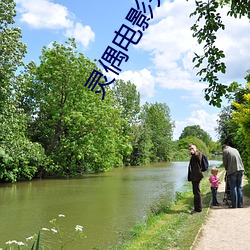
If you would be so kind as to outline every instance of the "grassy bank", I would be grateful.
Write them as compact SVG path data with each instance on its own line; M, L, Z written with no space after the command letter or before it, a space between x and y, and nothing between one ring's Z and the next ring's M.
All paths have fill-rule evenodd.
M159 204L151 209L151 212L146 221L138 224L132 229L130 233L122 243L115 247L110 248L114 250L116 249L136 250L140 249L145 250L157 249L161 250L168 249L190 249L200 228L204 222L208 213L208 211L211 199L210 184L206 176L201 182L201 187L203 206L203 211L197 214L191 215L189 213L193 208L193 196L190 183L184 187L184 191L176 194L175 200L168 206L163 204ZM223 178L223 170L221 170L221 178Z

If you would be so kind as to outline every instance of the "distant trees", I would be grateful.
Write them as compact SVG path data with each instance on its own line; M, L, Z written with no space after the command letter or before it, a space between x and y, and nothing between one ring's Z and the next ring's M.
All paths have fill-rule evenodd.
M141 117L141 123L144 128L148 143L150 142L151 146L151 152L149 157L151 162L166 161L170 159L171 153L172 142L173 128L173 123L171 120L169 107L166 104L158 103L153 104L145 103L142 108Z
M179 138L179 140L184 139L182 138L191 137L189 136L195 137L201 140L209 147L209 146L212 141L212 140L211 136L198 125L191 125L193 126L188 126L184 128Z

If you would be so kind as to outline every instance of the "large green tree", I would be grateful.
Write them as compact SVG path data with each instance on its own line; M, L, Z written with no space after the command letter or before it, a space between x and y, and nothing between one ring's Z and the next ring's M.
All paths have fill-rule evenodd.
M131 81L125 82L122 80L118 80L113 83L112 91L114 98L121 112L122 129L120 132L125 141L130 144L130 150L126 147L124 151L122 152L124 165L138 165L134 160L134 153L137 149L138 120L138 116L140 111L140 95L136 88L136 85L130 82Z
M203 141L207 146L208 148L212 140L211 136L198 125L194 125L192 126L188 126L184 128L179 138L180 141L182 139L189 136L196 137Z
M22 60L26 52L26 45L21 42L20 40L22 36L20 29L14 26L14 18L16 14L15 7L15 2L11 0L2 0L0 3L0 152L0 180L10 181L14 182L20 179L30 179L36 174L38 166L45 164L46 161L42 147L38 144L31 143L27 138L26 133L27 124L24 112L20 105L19 101L23 97L25 86L23 80L23 76L20 72L21 68L24 64Z
M174 124L171 120L170 111L169 107L164 103L158 103L150 104L146 102L142 107L141 120L141 124L143 125L143 129L145 130L144 134L150 139L152 147L150 151L150 162L165 161L170 160L171 156L173 129Z
M29 111L30 117L29 130L29 134L32 141L41 143L45 149L46 154L56 164L56 168L42 169L53 174L72 175L89 171L105 171L122 164L122 158L121 151L129 147L121 137L119 131L122 129L120 116L121 112L107 87L105 98L103 101L101 95L84 86L93 69L96 69L96 65L82 55L84 54L78 52L74 39L70 39L64 44L59 44L54 42L51 48L44 47L40 59L40 63L38 66L33 63L29 64L29 77L26 78L29 85L28 97L24 99L24 107L33 107Z
M212 105L220 107L222 101L221 97L227 93L227 91L231 91L230 86L220 83L218 75L226 72L226 65L224 61L225 55L222 49L217 47L216 42L218 31L225 29L219 8L226 6L231 6L228 15L232 16L236 18L240 18L247 15L250 20L250 7L249 0L220 0L222 1L214 0L196 0L196 10L189 16L195 16L197 17L196 21L191 28L193 32L193 37L197 38L198 43L203 45L203 53L199 54L195 53L193 60L195 63L195 67L199 69L197 75L201 76L200 80L209 83L209 87L205 89L205 99Z

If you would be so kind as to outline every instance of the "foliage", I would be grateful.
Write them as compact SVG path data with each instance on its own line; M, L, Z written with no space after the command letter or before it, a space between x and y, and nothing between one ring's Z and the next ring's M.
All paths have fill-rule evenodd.
M195 144L198 150L206 154L207 156L209 153L209 151L205 143L200 139L196 137L190 136L183 138L178 141L178 145L179 149L184 149L182 150L186 149L186 152L189 152L188 147L189 144L191 143Z
M51 174L70 175L80 174L87 171L106 171L117 165L121 165L122 161L121 151L125 152L130 150L129 146L120 133L122 122L120 118L121 111L115 107L115 103L108 88L103 102L100 96L91 91L84 86L90 74L96 65L85 58L83 54L78 53L74 39L69 39L65 45L54 42L51 48L43 48L39 67L30 62L28 69L27 81L29 85L29 91L26 98L23 103L24 107L31 107L30 113L29 134L32 141L40 143L45 149L46 155L50 157L58 167L54 169L43 169Z
M232 118L232 109L229 105L228 107L224 107L221 111L219 115L218 126L216 130L220 137L219 140L221 143L221 145L225 144L230 145L234 147L237 147L235 139L236 134L239 128L239 124L235 121Z
M141 118L141 125L142 123L146 132L147 130L149 138L152 144L152 147L150 151L150 158L151 162L166 161L170 160L170 156L171 152L173 123L171 122L170 115L170 111L168 106L164 103L160 103L150 104L146 102L142 107Z
M226 66L224 62L225 55L223 51L216 46L216 35L219 30L225 30L225 25L223 24L219 8L230 4L230 10L227 14L236 18L240 18L243 16L248 16L250 19L250 6L248 0L239 1L235 0L224 0L220 1L214 0L200 0L196 2L196 8L194 12L189 15L198 17L190 29L193 31L193 37L197 38L198 44L204 44L203 49L203 54L199 56L196 52L192 62L196 62L194 67L200 69L197 75L201 76L200 81L204 81L209 83L209 87L205 89L205 99L212 105L220 107L222 101L221 97L226 94L227 91L231 91L230 87L226 85L219 83L218 73L226 73Z
M14 22L14 18L16 15L15 7L16 5L13 0L4 0L0 2L0 66L0 114L5 108L6 104L12 105L15 99L13 95L13 91L17 90L18 84L20 84L19 80L16 74L15 74L19 67L24 65L22 59L26 52L26 45L19 40L22 38L21 31L19 28L13 26ZM14 94L18 94L17 92Z
M26 131L27 127L26 118L24 111L20 106L20 100L23 96L25 87L22 73L18 71L24 65L22 59L25 55L27 46L20 41L22 36L19 28L13 26L14 22L14 18L16 14L15 9L15 2L11 0L5 0L0 2L0 85L0 147L2 152L2 156L0 162L0 179L2 180L14 182L21 179L32 179L40 166L47 163L46 161L42 147L40 145L31 143L26 136Z
M191 126L188 126L184 128L179 138L179 140L180 140L186 137L190 136L199 138L201 140L208 146L211 144L212 140L211 136L205 131L202 129L201 129L199 125L195 125Z
M249 93L244 94L243 96L244 102L242 103L233 102L232 104L237 110L232 112L233 118L235 121L239 123L243 130L242 131L244 135L244 140L242 140L242 144L243 142L245 147L244 157L246 160L246 172L249 177L250 171L250 156L249 158L250 148L249 143L247 143L250 139L250 113L250 95L249 91L247 91ZM250 88L250 82L249 82L246 87L249 90Z
M238 149L241 154L246 170L246 172L249 176L249 153L248 140L250 131L249 130L249 101L250 91L249 87L250 75L248 74L245 78L248 83L245 88L242 87L238 84L234 83L237 88L235 88L234 95L231 95L229 99L232 103L232 105L227 107L223 108L219 116L218 125L217 131L220 136L220 140L221 144L227 144L234 147Z
M122 138L125 140L124 143L129 144L132 152L130 152L127 150L121 152L123 157L123 164L127 166L128 165L137 165L141 164L137 160L137 156L136 156L138 148L138 133L140 128L138 123L139 123L138 117L140 110L140 95L136 88L136 85L130 82L131 81L125 82L122 80L116 80L113 85L112 92L116 103L121 111L121 116L122 128L120 132L122 134Z

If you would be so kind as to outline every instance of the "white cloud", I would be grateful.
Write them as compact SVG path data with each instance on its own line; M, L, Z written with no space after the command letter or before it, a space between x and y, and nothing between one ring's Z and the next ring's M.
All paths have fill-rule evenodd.
M154 90L155 82L154 78L149 70L144 68L145 69L143 69L139 71L134 71L128 70L130 71L125 71L119 75L119 79L121 79L125 81L125 82L129 81L137 86L137 91L139 91L141 95L141 103L144 103L146 100L154 95Z
M20 5L21 15L21 21L26 23L33 28L40 29L59 29L72 27L73 23L71 19L73 15L68 11L66 7L59 4L56 4L47 0L38 0L34 1L30 0L19 0L16 2Z
M94 41L95 37L95 33L92 30L90 26L83 26L81 23L77 22L73 28L69 29L66 31L65 36L69 37L73 37L77 40L76 41L83 45L83 47L87 48L90 43L90 42Z
M218 139L216 134L215 129L218 125L217 122L218 118L218 114L209 114L207 111L203 110L196 110L191 112L190 117L183 121L175 121L175 127L173 136L175 140L178 140L183 130L186 126L189 126L198 125L212 137L213 141L217 141Z
M198 78L196 77L197 69L193 69L194 65L192 62L194 52L202 52L202 47L197 44L196 39L192 37L192 31L189 29L194 22L195 18L189 18L189 15L195 10L194 1L174 0L176 1L166 1L158 8L154 9L154 18L148 28L145 32L140 42L135 48L150 52L154 66L151 74L156 75L155 84L167 89L181 89L189 91L190 95L197 95L197 92L200 91L200 96L203 98L202 90L208 85L198 82ZM230 77L233 81L240 78L243 79L246 73L246 70L250 68L250 62L249 58L250 50L250 28L249 21L246 17L240 20L226 16L227 11L225 8L221 13L226 26L226 30L218 34L218 39L217 43L221 49L225 50L228 67L227 75L221 76L224 81Z
M74 21L74 16L65 6L58 4L52 2L48 0L38 0L34 1L30 0L17 0L18 8L21 14L20 20L25 23L26 23L31 27L35 29L65 30L63 34L67 37L74 38L86 49L90 43L94 41L95 37L95 33L92 31L91 27L87 25L85 27L83 24Z

